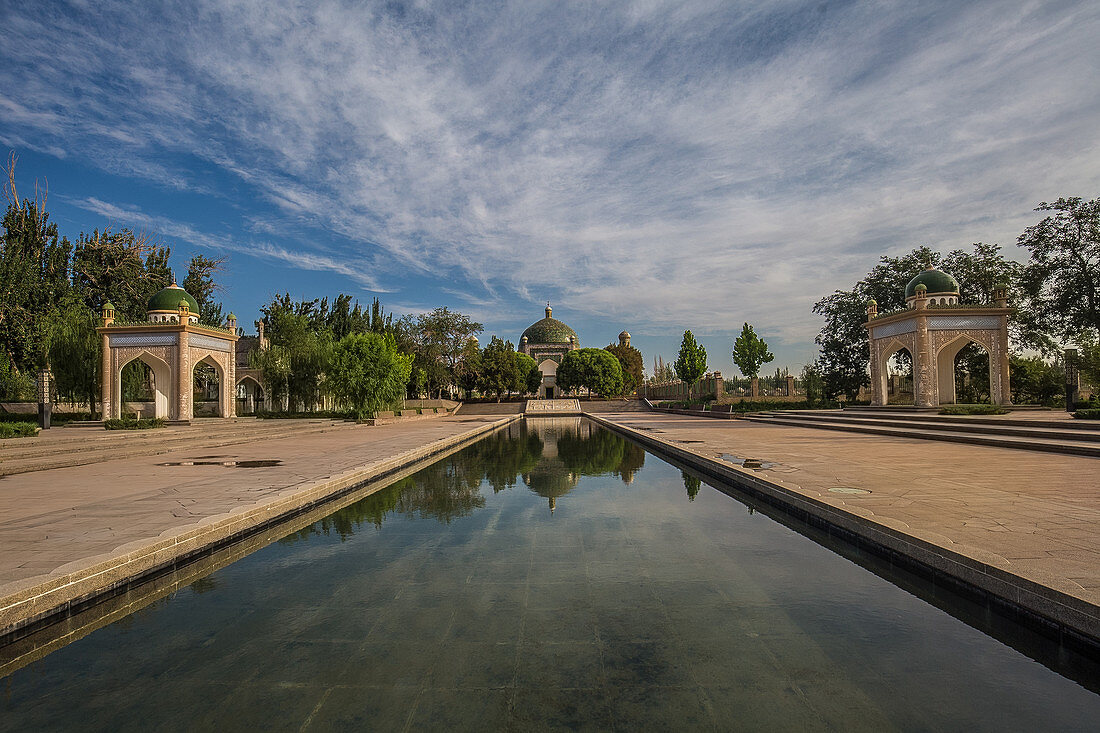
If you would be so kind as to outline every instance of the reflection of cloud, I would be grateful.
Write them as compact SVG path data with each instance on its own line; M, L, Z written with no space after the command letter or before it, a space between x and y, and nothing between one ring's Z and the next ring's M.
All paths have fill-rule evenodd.
M611 320L644 313L652 331L689 324L701 332L732 329L744 319L789 341L808 340L815 329L807 315L813 300L865 272L878 254L928 243L945 250L979 239L1008 242L1034 217L1029 207L1061 194L1096 194L1100 154L1095 128L1100 96L1094 77L1100 6L1086 1L1005 8L998 2L861 4L700 2L579 4L552 0L496 6L318 2L279 7L258 0L157 6L116 2L75 9L16 3L0 28L0 89L18 90L18 98L0 93L0 139L78 157L111 172L201 194L204 165L243 182L246 210L269 204L306 245L242 248L299 267L345 274L373 289L421 272L485 293L485 303L546 293ZM316 225L351 241L327 252L303 227ZM204 246L234 249L232 242L191 229L186 238Z

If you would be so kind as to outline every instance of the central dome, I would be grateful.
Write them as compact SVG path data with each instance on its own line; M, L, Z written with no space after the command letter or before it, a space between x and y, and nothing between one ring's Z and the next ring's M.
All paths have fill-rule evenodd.
M909 282L905 289L905 299L915 297L917 285L923 284L929 296L948 293L959 294L959 286L957 281L950 275L934 267L928 267Z
M571 338L579 342L576 332L562 321L552 318L552 308L548 305L545 311L546 317L529 326L521 335L527 339L529 344L570 344Z

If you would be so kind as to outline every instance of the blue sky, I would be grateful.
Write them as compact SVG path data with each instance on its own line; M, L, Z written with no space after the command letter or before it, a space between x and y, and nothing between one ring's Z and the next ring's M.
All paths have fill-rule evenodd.
M403 314L446 304L484 322L487 330L515 340L549 300L588 346L603 346L626 327L651 365L655 353L673 359L683 330L690 327L708 348L711 368L735 374L729 352L743 321L751 322L792 370L811 358L819 323L810 306L833 289L850 287L880 256L927 245L945 252L976 241L997 242L1022 258L1014 243L1039 202L1069 195L1100 196L1100 4L1093 2L577 2L188 2L8 2L0 10L0 144L18 153L20 185L27 192L35 176L48 178L51 215L69 237L108 223L156 232L171 248L178 273L193 253L229 257L221 299L248 325L276 291L307 298L346 292Z

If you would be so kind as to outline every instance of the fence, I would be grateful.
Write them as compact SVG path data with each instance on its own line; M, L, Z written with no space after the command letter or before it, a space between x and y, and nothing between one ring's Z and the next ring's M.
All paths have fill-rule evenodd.
M721 404L725 404L766 399L780 401L797 401L805 399L804 391L793 376L777 378L773 376L753 379L739 378L724 379L720 372L706 375L690 389L690 400L695 401L713 400ZM672 382L658 383L650 383L645 386L645 395L652 401L664 400L679 401L689 401L689 389L687 383L677 380Z

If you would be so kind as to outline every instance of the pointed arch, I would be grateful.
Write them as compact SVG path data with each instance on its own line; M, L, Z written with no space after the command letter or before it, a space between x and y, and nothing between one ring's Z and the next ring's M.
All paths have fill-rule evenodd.
M173 382L171 366L165 361L146 350L142 351L118 365L117 370L113 377L114 388L113 400L118 409L115 417L121 417L124 411L122 400L122 372L131 363L139 361L149 367L153 375L154 401L154 418L170 418L170 410Z

